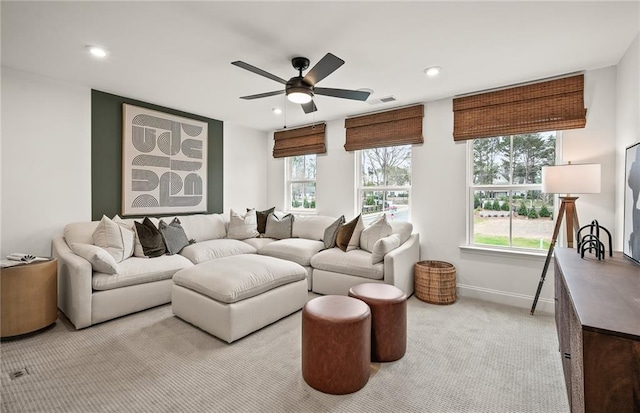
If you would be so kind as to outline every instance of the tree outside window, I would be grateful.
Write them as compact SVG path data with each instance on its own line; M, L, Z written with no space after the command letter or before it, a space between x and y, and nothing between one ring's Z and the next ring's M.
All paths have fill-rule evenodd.
M389 220L409 221L409 203L411 184L411 145L398 146L368 149L359 151L357 156L359 177L358 182L359 206L365 225L372 221L382 213L386 213Z
M556 132L542 132L480 139L474 139L473 147L472 173L470 191L472 218L470 244L545 250L549 247L553 231L554 196L541 193L541 174L542 166L555 164L556 142Z
M287 158L287 193L288 202L287 200L288 209L293 210L314 210L316 207L316 154L308 155L295 156Z

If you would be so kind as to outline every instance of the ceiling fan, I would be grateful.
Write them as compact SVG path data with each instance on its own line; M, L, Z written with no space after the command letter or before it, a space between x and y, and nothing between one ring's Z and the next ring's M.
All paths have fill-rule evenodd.
M287 81L281 78L249 64L241 61L235 61L231 64L273 80L285 85L285 89L281 90L246 96L240 98L249 100L279 95L284 93L290 102L302 104L301 105L305 113L311 113L318 110L312 99L316 95L321 95L354 100L365 101L371 93L366 91L315 87L315 85L323 79L332 73L346 62L331 53L327 53L303 78L302 72L308 68L310 61L304 57L294 57L291 62L293 67L299 71L299 75L291 78Z

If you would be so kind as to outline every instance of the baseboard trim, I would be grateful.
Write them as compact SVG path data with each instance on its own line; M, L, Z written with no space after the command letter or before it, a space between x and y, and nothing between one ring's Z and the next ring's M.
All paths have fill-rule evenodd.
M493 302L520 307L521 308L530 309L533 303L534 296L509 292L464 284L457 284L458 292L461 296L471 297ZM555 301L552 299L540 297L536 307L536 313L541 312L553 314L555 310Z

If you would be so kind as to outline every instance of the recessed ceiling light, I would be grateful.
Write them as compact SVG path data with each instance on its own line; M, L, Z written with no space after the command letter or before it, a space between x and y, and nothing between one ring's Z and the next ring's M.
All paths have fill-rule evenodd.
M91 46L90 44L87 48L90 54L98 58L102 58L106 57L107 53L106 50L98 46Z
M424 70L424 74L430 77L434 77L438 75L441 72L442 68L443 67L437 66L431 66L433 67L429 67Z
M273 113L277 115L281 114L282 113L282 109L277 107L273 107L275 108L272 108Z

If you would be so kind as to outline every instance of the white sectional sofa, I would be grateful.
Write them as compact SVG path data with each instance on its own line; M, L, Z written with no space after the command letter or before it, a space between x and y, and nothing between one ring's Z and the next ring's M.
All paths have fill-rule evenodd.
M100 221L67 224L64 234L53 239L52 249L53 255L58 261L58 307L78 329L166 303L171 302L172 278L177 271L208 261L224 257L245 254L259 254L296 262L306 269L308 289L321 294L346 294L351 286L365 282L383 282L397 286L409 296L413 293L413 266L419 259L419 234L412 234L412 224L403 222L391 223L394 232L390 237L400 241L398 247L385 254L382 262L372 264L370 252L361 249L345 252L337 248L326 249L323 240L325 229L336 221L336 217L318 216L296 216L292 227L292 238L278 239L253 237L241 240L226 238L229 220L224 214L196 214L178 217L187 237L196 241L185 247L177 254L151 258L129 257L118 264L117 274L108 274L97 271L94 264L74 252L71 246L93 244L93 234ZM133 220L126 219L120 221L133 226ZM171 222L172 218L161 218L166 222ZM155 225L159 219L153 219Z

